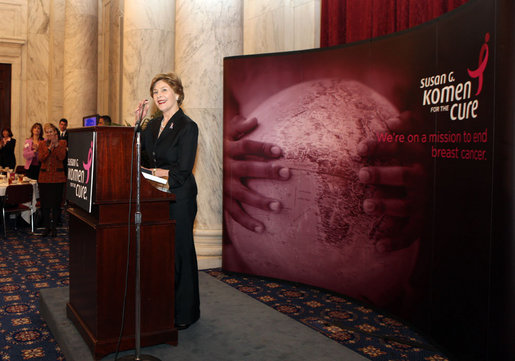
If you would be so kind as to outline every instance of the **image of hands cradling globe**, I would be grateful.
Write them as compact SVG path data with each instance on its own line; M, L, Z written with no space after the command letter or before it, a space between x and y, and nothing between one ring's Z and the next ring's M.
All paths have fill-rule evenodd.
M342 293L383 307L411 298L410 278L417 262L424 216L426 172L418 148L406 145L377 143L377 134L400 131L416 120L407 112L401 112L384 96L361 81L339 76L314 76L310 79L295 80L294 70L287 70L275 80L263 75L267 71L260 67L261 74L251 73L252 82L241 81L241 72L235 71L236 80L230 88L230 78L225 84L232 92L226 95L224 114L224 236L223 267L227 270L261 275L314 285Z

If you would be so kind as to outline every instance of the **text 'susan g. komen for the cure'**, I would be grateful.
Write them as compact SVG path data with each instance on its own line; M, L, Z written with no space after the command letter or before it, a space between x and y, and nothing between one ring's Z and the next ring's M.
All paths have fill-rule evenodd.
M88 200L88 189L87 185L90 179L90 170L92 162L93 142L91 142L91 146L88 153L88 158L87 162L82 162L82 170L79 164L80 162L78 158L68 158L68 172L67 176L70 187L75 188L75 196L79 198L84 200Z
M456 80L456 71L451 71L422 78L419 86L422 91L422 105L429 108L429 112L433 113L448 112L450 121L464 121L477 118L480 104L478 98L483 88L483 75L487 65L489 56L488 43L490 35L486 33L484 43L480 49L478 65L476 69L467 69L468 80L460 82ZM377 141L383 143L426 143L431 144L431 157L436 158L473 160L487 160L486 150L479 145L485 145L488 141L488 127L477 131L454 131L427 133L392 133L386 132L377 134ZM474 94L472 88L477 86Z

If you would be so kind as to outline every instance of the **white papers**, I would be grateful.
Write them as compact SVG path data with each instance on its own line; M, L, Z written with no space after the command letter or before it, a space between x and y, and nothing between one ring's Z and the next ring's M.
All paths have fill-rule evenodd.
M144 169L142 169L142 173L145 178L152 181L156 182L160 184L167 184L168 180L166 178L162 178L151 174L149 173Z

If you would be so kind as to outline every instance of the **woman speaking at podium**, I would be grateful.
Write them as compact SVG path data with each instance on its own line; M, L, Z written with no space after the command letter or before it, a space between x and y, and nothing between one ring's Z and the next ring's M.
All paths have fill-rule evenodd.
M198 128L196 123L186 115L180 107L184 98L184 93L181 80L175 73L157 74L152 80L150 87L150 93L157 107L161 111L162 115L150 120L141 134L141 144L142 158L146 162L145 166L149 168L155 176L168 178L168 185L171 192L175 194L176 200L170 203L170 218L176 221L175 248L175 324L178 329L184 329L199 319L200 315L198 277L198 269L193 237L193 225L197 210L197 205L196 201L197 189L196 181L192 172L196 156L198 137ZM148 100L142 100L136 110L136 121L144 118L148 111L149 105Z

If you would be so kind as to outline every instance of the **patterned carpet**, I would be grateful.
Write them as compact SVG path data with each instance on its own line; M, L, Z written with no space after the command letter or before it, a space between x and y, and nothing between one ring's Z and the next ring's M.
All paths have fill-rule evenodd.
M53 238L49 237L44 238L30 233L30 228L26 227L16 231L8 229L8 238L0 240L0 360L5 361L38 360L65 360L63 355L44 321L40 317L38 307L39 290L43 288L68 286L68 239L64 231L60 231L57 237Z
M372 360L384 361L403 360L442 361L447 359L444 355L436 351L419 335L397 320L378 313L343 296L297 284L276 280L223 272L219 269L205 271L210 275L281 312ZM40 317L38 307L39 290L43 288L68 286L68 239L66 229L61 229L55 238L32 235L28 226L17 230L9 230L7 239L0 240L0 361L40 360L65 360L45 322Z
M215 269L206 271L212 276L239 290L336 341L369 359L380 361L416 360L425 361L443 361L448 359L423 338L397 319L375 312L374 310L341 295L299 284L283 281L220 271Z

